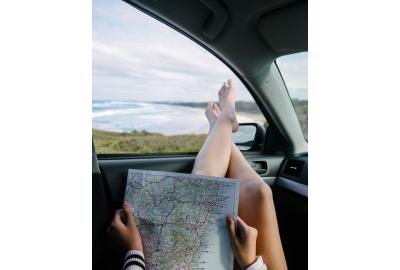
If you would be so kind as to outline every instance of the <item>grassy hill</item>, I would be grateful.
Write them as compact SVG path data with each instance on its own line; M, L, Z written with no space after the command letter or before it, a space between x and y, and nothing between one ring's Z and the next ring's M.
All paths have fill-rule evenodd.
M308 140L308 100L300 100L294 99L292 101L297 115L303 132L305 138Z
M104 131L94 129L92 130L93 138L96 148L96 152L99 154L110 153L141 153L139 154L150 153L198 152L204 142L206 136L205 134L197 135L176 135L168 136L157 133L151 133L144 131L122 132L124 133Z

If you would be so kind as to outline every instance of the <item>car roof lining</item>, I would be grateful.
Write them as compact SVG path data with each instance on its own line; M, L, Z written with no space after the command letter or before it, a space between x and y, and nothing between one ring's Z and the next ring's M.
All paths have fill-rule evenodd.
M234 70L246 77L253 76L263 72L278 56L307 50L307 1L285 0L272 0L230 1L208 0L160 0L156 1L140 0L123 0L137 7L148 14L169 25L205 46L224 59L228 59ZM210 22L217 21L220 16L220 21L226 21L221 30L213 38L207 35L207 26L216 26ZM210 7L210 3L220 8L219 15Z

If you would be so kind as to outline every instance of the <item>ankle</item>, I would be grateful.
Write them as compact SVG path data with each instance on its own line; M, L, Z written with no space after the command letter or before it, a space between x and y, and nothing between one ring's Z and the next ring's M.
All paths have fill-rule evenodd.
M219 115L218 121L223 122L232 122L232 120L234 117L234 113L228 112L228 111L226 112L221 112L220 117Z

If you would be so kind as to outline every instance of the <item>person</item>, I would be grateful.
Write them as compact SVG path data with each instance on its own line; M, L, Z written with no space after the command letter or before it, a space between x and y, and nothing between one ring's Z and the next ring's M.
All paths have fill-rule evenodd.
M232 80L223 83L218 93L219 104L209 102L205 112L207 118L209 122L209 131L205 141L197 156L193 167L192 174L231 178L240 180L240 190L238 216L250 226L258 230L258 238L256 251L266 263L269 269L278 270L283 270L287 269L286 262L281 242L276 214L271 189L255 171L247 161L232 139L231 134L238 129L238 123L236 118L235 107L237 92Z
M126 203L124 203L122 209L117 210L110 226L109 232L111 239L126 252L122 270L145 270L145 262L141 237L133 215L133 209ZM240 269L251 270L267 270L267 268L263 261L261 256L256 256L257 229L249 226L239 217L237 217L236 225L232 217L227 217L227 227L232 246L233 251L236 261L240 267Z
M262 178L255 172L233 141L230 135L238 129L238 123L235 110L235 106L237 91L232 80L227 80L221 87L218 92L218 104L213 102L209 102L205 112L207 118L209 123L209 131L205 141L196 158L191 174L210 176L234 178L240 180L240 193L239 197L238 222L245 228L254 228L257 232L256 252L266 264L268 269L279 270L283 270L287 269L286 262L281 242L276 214L271 190L269 186L264 183Z
M145 270L145 265L144 256L142 242L140 234L133 216L133 211L127 203L123 203L122 209L117 210L114 215L113 219L109 228L109 235L111 240L114 244L122 249L125 253L125 257L123 266L123 270Z

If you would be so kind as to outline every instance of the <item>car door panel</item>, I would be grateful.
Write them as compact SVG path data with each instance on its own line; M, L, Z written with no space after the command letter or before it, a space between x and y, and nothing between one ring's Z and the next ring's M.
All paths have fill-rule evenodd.
M194 163L195 157L191 156L185 157L160 157L150 158L152 157L144 158L127 158L119 159L115 158L111 159L99 159L99 165L111 197L112 208L115 209L121 205L123 201L128 169L137 169L148 170L165 171L186 173L190 173Z
M113 210L123 202L124 192L126 185L126 181L128 169L137 169L174 172L183 173L190 173L193 167L195 156L179 156L157 157L118 158L99 158L98 163L111 198L110 198ZM279 169L284 157L269 156L258 153L245 153L246 159L251 163L255 161L261 161L266 162L267 170L264 174L260 175L266 183L272 185L279 171Z
M308 160L307 156L299 156L285 159L283 163L273 188L274 200L277 216L282 243L285 253L287 264L289 269L308 269Z

